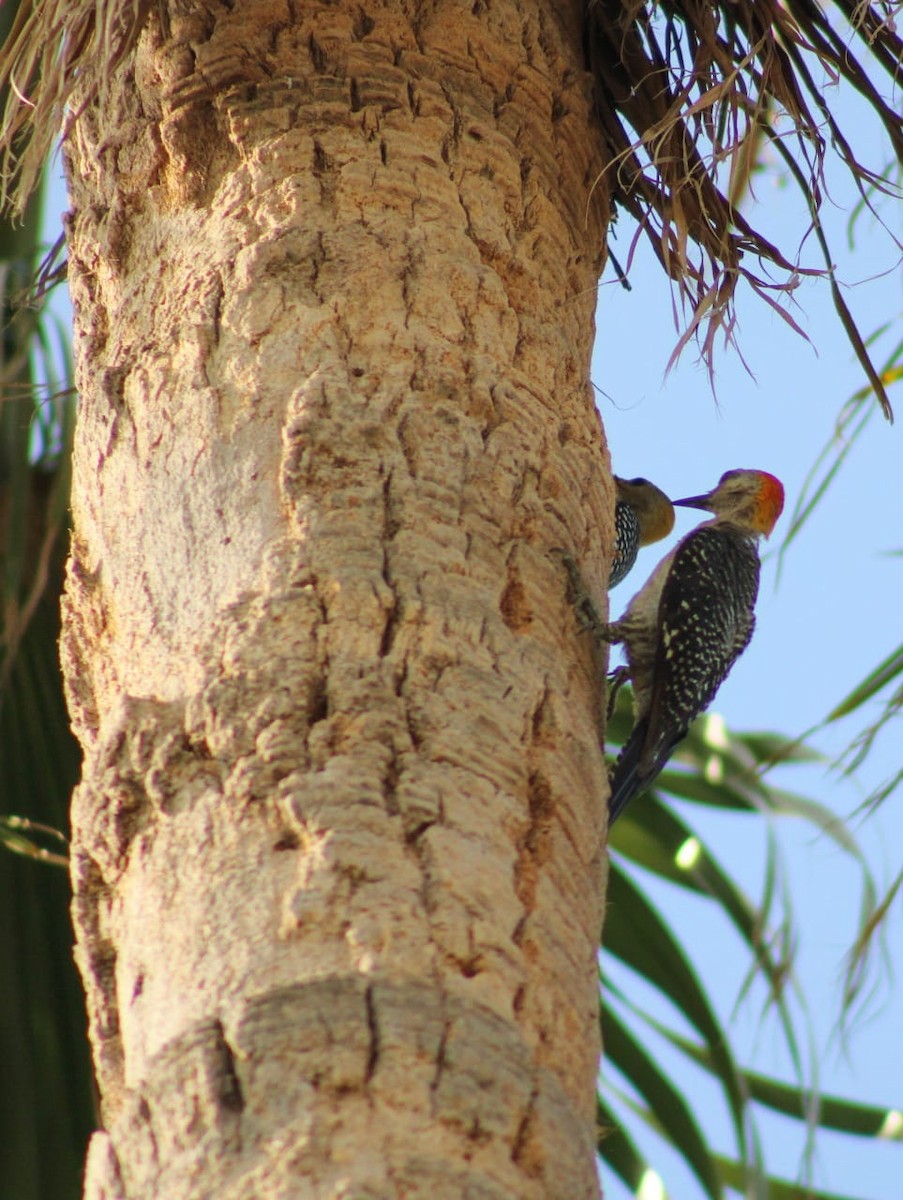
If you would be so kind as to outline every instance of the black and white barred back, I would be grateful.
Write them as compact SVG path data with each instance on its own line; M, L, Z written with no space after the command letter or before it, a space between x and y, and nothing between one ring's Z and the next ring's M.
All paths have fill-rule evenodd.
M685 737L691 722L708 707L733 665L750 641L755 626L754 607L758 592L760 565L756 538L726 521L698 528L677 547L661 593L658 611L658 632L650 702L646 714L637 722L617 761L611 783L609 818L612 822L635 795L646 788L663 768L675 746Z
M639 548L641 532L640 523L632 505L618 498L615 507L615 539L613 560L608 585L610 590L622 581L631 570L636 560Z

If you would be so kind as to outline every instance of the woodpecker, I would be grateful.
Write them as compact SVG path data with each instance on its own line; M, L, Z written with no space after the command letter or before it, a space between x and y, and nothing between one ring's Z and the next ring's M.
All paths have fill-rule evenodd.
M615 512L615 539L614 554L609 581L609 590L623 580L633 567L640 547L661 540L671 532L675 519L672 503L660 489L644 478L627 480L614 476L617 493Z
M676 506L704 509L715 515L684 537L658 565L618 622L593 625L598 636L608 643L624 645L628 665L619 673L633 684L636 723L613 769L608 822L614 822L632 798L650 786L695 718L706 709L753 634L760 565L757 545L760 537L769 536L784 506L782 483L766 472L751 470L726 471L712 492L675 501Z

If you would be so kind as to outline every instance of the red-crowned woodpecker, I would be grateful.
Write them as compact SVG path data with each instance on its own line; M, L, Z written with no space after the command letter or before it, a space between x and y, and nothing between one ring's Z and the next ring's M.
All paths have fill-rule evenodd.
M628 677L633 685L635 723L610 776L609 822L616 820L630 800L650 786L693 721L707 707L752 636L760 567L757 540L770 534L782 510L785 496L780 481L764 471L735 470L725 473L711 493L675 501L675 505L709 510L715 516L689 533L662 560L619 620L608 625L599 620L585 593L573 560L564 556L582 625L610 644L624 644L627 665L615 673L616 686Z

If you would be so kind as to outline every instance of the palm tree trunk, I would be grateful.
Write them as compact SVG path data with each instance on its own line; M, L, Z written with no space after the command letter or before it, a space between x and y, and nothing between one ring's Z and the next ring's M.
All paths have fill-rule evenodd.
M575 635L553 546L572 546L599 571L611 545L611 483L586 374L607 212L581 54L580 4L541 0L246 3L171 7L165 28L154 8L134 54L115 67L98 99L71 121L65 150L71 190L70 264L81 392L63 652L73 722L86 756L73 811L74 912L104 1123L88 1154L87 1197L595 1197L596 952L603 894L604 772L598 747L599 679Z

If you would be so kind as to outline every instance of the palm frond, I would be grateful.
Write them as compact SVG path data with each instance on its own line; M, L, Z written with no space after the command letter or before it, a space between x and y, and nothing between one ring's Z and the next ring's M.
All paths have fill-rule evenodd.
M825 760L805 744L772 734L732 735L716 715L698 720L681 749L679 766L660 775L656 790L637 800L612 832L613 857L603 953L603 1040L606 1054L602 1094L608 1118L619 1130L599 1140L599 1153L605 1164L635 1186L637 1178L655 1173L652 1152L626 1137L622 1119L631 1112L683 1157L707 1196L720 1196L727 1187L766 1197L801 1195L833 1200L833 1196L808 1182L805 1191L774 1176L768 1168L756 1111L765 1108L797 1120L806 1135L807 1159L817 1152L819 1130L830 1128L868 1138L893 1137L892 1110L863 1105L820 1093L813 1031L804 994L795 979L795 954L801 938L777 830L765 828L767 851L761 896L755 901L744 894L698 830L688 825L667 801L667 794L736 814L736 820L760 822L765 814L806 821L853 859L863 881L856 949L849 963L838 1015L842 1020L862 997L881 921L903 878L881 898L852 832L817 801L770 785L767 772L773 762L806 764ZM663 895L659 883L694 893L723 918L749 964L734 1007L744 999L757 979L765 986L764 1016L770 1009L778 1019L793 1078L789 1081L769 1077L741 1066L727 1030L711 1007L712 981L696 975L691 940L682 939L647 893L646 878L656 881L655 896ZM648 1046L649 1029L709 1074L719 1087L735 1133L734 1156L717 1154L708 1115L690 1110L685 1097L685 1079ZM612 976L615 959L646 980L696 1038L647 1012ZM612 742L622 740L630 726L628 689L624 689L608 730ZM618 1086L612 1072L626 1080L633 1095Z
M133 46L153 0L46 0L42 3L11 5L0 54L0 85L7 99L0 124L0 192L15 214L21 215L39 181L68 107L79 88L78 103L82 108L103 92L112 72Z
M898 105L883 96L872 75L884 73L890 89L900 80L903 45L881 4L835 2L836 29L820 6L808 0L742 0L712 5L683 0L586 1L586 40L597 93L597 110L611 160L604 179L614 201L628 209L648 236L659 261L676 286L689 315L675 354L695 335L710 366L717 333L733 339L735 291L741 280L790 319L775 297L791 295L801 274L827 274L837 312L886 417L893 416L886 388L838 288L820 215L827 150L830 146L850 172L867 206L876 190L900 195L885 171L862 164L824 95L823 77L846 84L864 98L883 127L896 162L903 163L903 126ZM765 137L776 147L799 187L825 259L825 269L804 268L747 221L738 210L739 179L749 177L751 149ZM749 265L751 260L778 271L777 280ZM852 51L851 37L859 41L868 70ZM790 128L778 132L781 118Z

